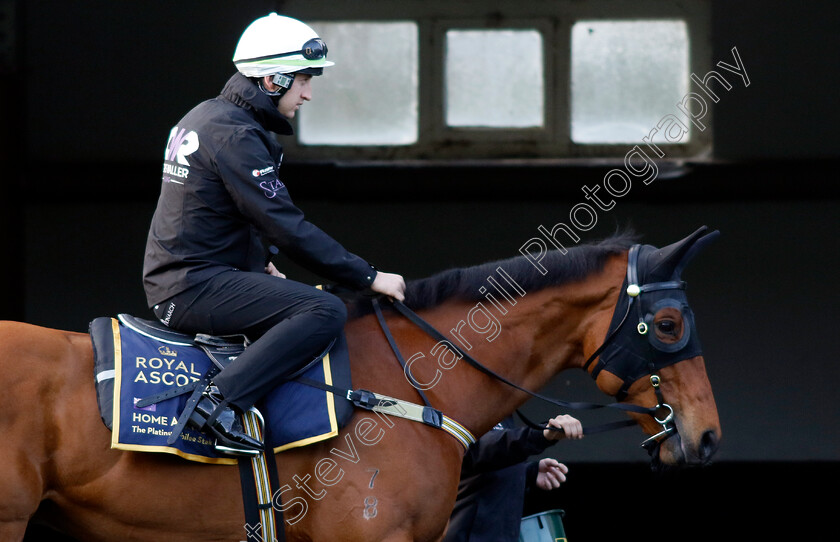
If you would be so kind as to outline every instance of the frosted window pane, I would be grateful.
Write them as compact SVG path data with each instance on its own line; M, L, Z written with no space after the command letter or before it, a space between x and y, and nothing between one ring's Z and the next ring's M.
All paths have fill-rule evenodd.
M542 127L544 122L544 102L543 41L540 32L535 30L451 30L446 32L446 65L445 69L446 85L446 122L449 126L464 127Z
M571 59L571 130L572 140L579 143L638 143L649 134L664 116L678 112L676 105L688 92L689 64L689 44L686 26L683 21L580 21L572 27ZM653 141L665 142L664 131L654 136ZM685 134L678 142L687 143L690 134Z
M415 23L407 22L372 23L318 22L310 24L329 46L328 59L336 64L324 69L324 75L313 78L312 91L314 99L300 108L298 130L300 143L314 145L407 145L417 141L418 127L418 31Z

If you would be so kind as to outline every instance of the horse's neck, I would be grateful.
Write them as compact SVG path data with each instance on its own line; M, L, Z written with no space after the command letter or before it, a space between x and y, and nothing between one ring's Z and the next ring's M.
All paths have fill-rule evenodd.
M490 301L463 303L451 302L425 312L424 316L437 328L453 339L453 343L489 369L528 390L537 391L560 371L584 365L584 351L591 351L604 338L621 281L621 274L608 265L605 271L584 281L548 288L527 294L515 300L515 304L502 305L504 313ZM525 402L530 396L484 374L461 359L453 368L442 371L438 382L426 392L434 406L478 434L482 434ZM427 353L433 362L447 361Z

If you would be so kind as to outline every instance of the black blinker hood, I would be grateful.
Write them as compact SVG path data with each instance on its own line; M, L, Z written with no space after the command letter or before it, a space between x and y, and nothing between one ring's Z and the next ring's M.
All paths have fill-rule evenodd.
M719 231L706 233L707 227L703 226L692 234L676 243L660 248L649 245L635 245L628 254L628 268L607 335L608 341L591 373L593 379L597 377L601 370L606 370L622 379L624 383L617 396L618 400L622 400L633 382L663 367L701 355L701 346L694 324L693 314L688 304L681 275L688 262L711 241L718 237ZM657 340L652 320L656 311L665 306L675 308L681 312L683 321L683 340L667 345ZM633 296L628 294L628 286L634 285L641 288L641 292Z

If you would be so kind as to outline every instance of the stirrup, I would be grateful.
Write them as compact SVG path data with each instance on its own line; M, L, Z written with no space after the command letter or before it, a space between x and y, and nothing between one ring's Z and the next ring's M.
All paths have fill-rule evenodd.
M247 457L255 457L260 455L262 451L249 448L237 448L219 443L218 437L214 445L214 450L225 455Z
M194 428L215 439L214 448L223 453L229 454L254 456L263 452L264 444L259 440L248 434L236 410L230 407L226 400L219 394L217 388L209 382L197 400L186 422ZM230 419L231 427L226 427L219 421L220 415ZM246 442L242 442L233 439L237 436L243 437ZM241 428L236 428L237 424Z
M233 447L222 444L219 443L219 439L217 438L213 448L217 451L228 455L248 457L254 457L263 453L263 450L256 450L249 448ZM246 413L242 414L243 418L249 414L253 414L259 426L260 433L264 435L265 422L263 417L259 410L253 406ZM247 427L243 424L246 434L248 434ZM249 435L255 438L255 436Z

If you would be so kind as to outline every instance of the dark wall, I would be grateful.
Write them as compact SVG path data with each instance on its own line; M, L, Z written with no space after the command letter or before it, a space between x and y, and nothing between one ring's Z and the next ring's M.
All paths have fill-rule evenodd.
M721 158L762 160L836 158L838 154L837 135L832 127L840 115L831 91L840 81L840 69L832 57L840 44L838 6L831 1L793 2L748 0L736 2L713 2L713 59L726 58L731 47L737 47L750 76L751 85L745 93L729 93L716 107L715 154Z
M701 472L659 482L644 470L639 432L633 429L561 445L552 451L573 468L569 483L553 504L569 509L568 532L576 540L642 539L687 540L686 524L712 538L747 539L775 534L796 535L803 524L825 524L810 495L838 475L840 418L834 400L840 379L836 272L838 268L840 203L833 185L838 163L837 52L837 6L828 0L795 3L747 1L713 4L713 61L731 58L729 50L737 46L752 85L726 93L715 107L715 155L725 161L695 166L684 176L637 186L609 212L602 213L588 240L631 225L651 244L668 244L704 224L722 230L722 237L685 274L721 417L723 437L718 463ZM248 21L271 10L282 11L282 2L249 2L245 7L223 2L179 3L54 2L19 1L24 36L18 69L2 79L4 140L18 143L15 153L6 152L0 181L5 253L22 255L5 263L0 317L82 332L95 316L146 312L140 282L143 246L159 183L159 160L169 128L193 103L215 94L232 70L229 61L235 41ZM289 164L286 181L311 220L378 265L415 279L445 268L511 256L543 226L567 220L570 208L582 200L581 186L599 184L605 170L585 167L339 169ZM547 390L571 400L602 400L584 374L561 375ZM293 279L317 280L297 267L279 262ZM526 410L538 417L552 412L531 403ZM600 421L599 415L580 414L586 423ZM737 522L739 537L725 537Z

